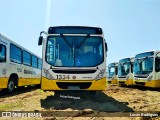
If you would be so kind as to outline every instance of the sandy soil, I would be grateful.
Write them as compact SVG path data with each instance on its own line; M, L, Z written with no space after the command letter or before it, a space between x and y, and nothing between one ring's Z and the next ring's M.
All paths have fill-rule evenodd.
M44 117L38 118L33 117L29 119L43 119L50 120L50 119L54 120L58 119L69 120L77 119L84 120L113 120L149 120L151 119L156 120L160 119L160 90L144 89L141 87L132 88L124 87L120 87L116 85L107 85L107 91L99 92L95 95L90 94L90 92L86 91L62 91L58 93L50 92L49 91L45 92L39 89L33 88L26 88L22 90L17 89L14 94L6 95L2 92L0 92L0 111L33 111L37 112L42 111L41 115ZM142 114L144 115L148 115L147 113L154 115L152 116L159 114L159 117L150 117L150 115L147 117L133 117L133 116ZM14 119L22 119L22 118L16 118ZM29 118L23 118L24 120Z

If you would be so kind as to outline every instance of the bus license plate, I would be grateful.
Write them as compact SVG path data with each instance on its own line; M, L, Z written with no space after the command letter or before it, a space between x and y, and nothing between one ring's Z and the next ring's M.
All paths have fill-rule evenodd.
M68 86L68 89L71 90L80 90L80 87L78 86Z

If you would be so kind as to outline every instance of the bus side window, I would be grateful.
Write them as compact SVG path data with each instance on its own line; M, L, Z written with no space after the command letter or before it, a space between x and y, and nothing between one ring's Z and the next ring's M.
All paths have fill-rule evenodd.
M38 58L36 56L32 55L32 67L34 68L38 68Z
M29 66L31 66L31 54L26 51L23 51L23 64Z
M38 59L38 68L41 69L42 67L42 60L40 59Z
M6 62L6 47L4 45L0 44L0 62Z
M13 62L21 64L22 62L22 49L18 47L11 43L10 46L10 61Z

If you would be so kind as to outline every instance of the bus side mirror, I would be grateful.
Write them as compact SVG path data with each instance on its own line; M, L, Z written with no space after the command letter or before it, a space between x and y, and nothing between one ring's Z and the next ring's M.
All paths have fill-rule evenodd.
M160 71L160 57L156 57L156 61L154 62L156 62L155 67L155 71L158 72Z
M2 52L2 46L0 46L0 52Z
M42 45L43 37L44 36L40 36L38 41L38 45Z
M131 73L133 73L133 64L134 63L130 62L131 68Z
M108 47L106 42L105 44L105 48L106 52L108 51Z

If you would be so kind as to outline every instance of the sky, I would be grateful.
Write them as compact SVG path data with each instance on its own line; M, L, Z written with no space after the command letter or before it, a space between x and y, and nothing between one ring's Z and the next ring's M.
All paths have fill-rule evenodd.
M0 32L22 46L26 48L41 57L42 55L42 46L38 46L38 38L41 31L47 31L49 26L75 25L80 26L93 26L102 27L106 42L108 45L107 60L107 64L114 62L117 62L121 59L128 57L133 57L137 54L143 52L153 50L160 50L160 0L0 0Z

